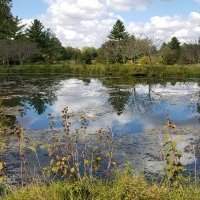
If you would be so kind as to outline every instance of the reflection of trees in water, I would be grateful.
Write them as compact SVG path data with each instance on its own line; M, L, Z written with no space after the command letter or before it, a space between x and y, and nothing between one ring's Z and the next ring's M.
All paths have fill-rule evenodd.
M32 106L33 108L34 106L35 111L40 115L45 112L46 108L46 103L48 103L48 99L46 99L46 96L44 99L43 95L39 94L34 94L34 95L27 99L28 104Z
M123 112L131 94L129 91L123 91L119 88L116 88L110 92L109 93L110 96L108 101L109 101L111 105L112 105L114 110L116 111L118 115L121 115Z
M3 81L7 80L9 85L9 82L12 83L9 88L10 92L9 91L10 98L3 100L3 104L7 107L23 106L23 107L27 106L27 104L33 107L39 115L45 112L47 105L52 105L53 103L56 99L55 91L60 79L58 78L50 78L48 77L40 79L41 78L35 78L31 77L29 78L25 77L21 78L17 77L16 79L14 78L7 78ZM20 96L15 97L15 94L19 95L20 93ZM15 83L13 86L13 82ZM0 90L1 92L1 87Z
M167 84L168 80L146 79L147 78L142 79L138 79L128 78L126 79L116 78L114 79L106 79L102 80L103 85L108 88L114 88L109 94L110 96L109 101L113 107L115 111L119 114L122 114L127 105L132 111L133 112L140 112L138 113L150 112L150 109L154 101L153 97L152 96L152 85L159 84L163 85L163 86ZM137 92L136 87L139 83L140 84L144 85L149 87L148 92L147 94L142 94L142 95ZM121 86L119 85L125 85L125 88L129 88L130 89L123 90ZM172 82L176 84L176 81Z
M131 89L131 95L129 99L129 107L131 108L132 112L140 113L145 114L143 113L151 112L151 108L153 104L154 100L152 96L152 87L149 83L148 86L148 93L144 94L139 94L135 86Z
M36 112L40 115L44 113L49 105L51 105L55 102L57 97L56 96L55 92L59 86L60 81L66 79L66 77L58 76L43 77L45 76L39 77L35 77L33 76L29 77L16 75L16 77L11 76L7 76L3 77L0 81L0 92L1 90L1 83L4 90L4 85L2 85L6 83L6 87L9 89L5 91L5 96L9 95L12 97L4 100L3 103L6 107L12 107L23 106L26 113L26 109L30 106L34 108ZM89 85L92 79L88 78L84 78L83 81L85 85ZM15 94L20 95L16 97Z
M151 86L149 83L148 88L148 93L146 94L142 94L142 95L138 93L136 88L137 87L133 86L134 87L126 90L123 90L120 88L119 87L114 89L109 92L110 97L108 101L110 102L113 107L114 110L120 115L122 114L126 107L127 105L131 110L133 112L145 113L150 111L154 100L152 97L151 92L152 94Z
M38 86L37 91L36 91L24 99L23 101L27 103L34 108L36 112L40 115L44 113L46 111L47 105L52 105L55 100L56 100L55 89L53 86L46 85L43 87Z
M114 83L116 82L105 82L107 83L107 87L111 88L113 87L115 88L114 92L109 92L110 96L109 101L113 107L117 112L117 113L122 114L125 108L128 107L128 109L130 109L132 113L141 113L139 114L151 113L154 105L156 105L158 110L159 109L158 98L161 98L160 94L154 93L153 89L152 89L157 83L154 83L152 79L151 81L145 80L139 80L137 83L136 79L134 84L128 84L124 87L129 89L124 90L121 88L125 88L120 86L121 82L117 79L117 84ZM199 98L197 102L193 102L191 104L189 100L187 106L192 112L196 112L200 113L200 92L199 94ZM170 83L170 85L174 86L178 83L174 80L172 81L158 83L160 85L163 87L167 87L167 83ZM136 86L141 85L145 86L145 92L140 92ZM179 103L184 99L179 99L178 101L174 99L174 103ZM190 82L181 82L186 85L192 83ZM166 117L170 114L165 110L166 114L165 112ZM180 79L178 82L179 83L180 83Z
M197 112L200 113L200 102L198 102L197 105Z
M199 113L200 115L200 91L198 95L197 108L197 113ZM200 117L199 120L200 122Z

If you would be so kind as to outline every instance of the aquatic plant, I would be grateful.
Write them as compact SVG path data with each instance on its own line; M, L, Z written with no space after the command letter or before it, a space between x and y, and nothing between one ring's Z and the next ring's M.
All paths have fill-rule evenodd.
M80 127L75 129L72 128L71 118L72 114L69 112L69 108L65 107L62 112L62 119L63 131L64 135L59 135L54 134L50 143L46 145L48 147L48 151L50 159L50 166L46 168L46 172L53 178L70 179L81 179L84 177L88 176L92 177L100 173L105 175L110 172L112 167L116 164L113 160L113 136L110 130L99 129L94 136L92 141L85 143L83 137L87 137L87 132L88 120L86 116L82 114L80 117ZM50 126L51 130L55 130L52 123L50 123L51 127ZM52 121L54 119L51 117ZM92 146L91 142L93 142Z
M181 153L177 148L176 142L173 140L169 132L165 132L164 135L164 141L163 145L162 150L164 154L164 159L166 162L165 172L166 180L167 184L174 185L176 185L180 183L181 182L184 169L182 164L181 161L182 154ZM170 126L169 128L171 128Z

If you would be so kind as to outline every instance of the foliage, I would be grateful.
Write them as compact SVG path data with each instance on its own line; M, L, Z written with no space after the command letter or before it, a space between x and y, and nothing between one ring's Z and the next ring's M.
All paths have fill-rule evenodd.
M164 44L161 49L161 56L163 60L163 63L166 64L174 64L178 62L180 57L180 43L176 37L173 37L169 43L168 44Z
M138 60L138 62L140 65L144 65L151 64L151 62L149 58L150 57L145 56L141 58Z
M95 60L96 56L97 58L97 50L95 48L91 47L87 47L83 48L81 56L81 59L82 63L87 64L92 64L92 61Z
M180 44L179 40L175 37L174 36L168 44L169 48L175 50L181 49L180 48Z
M152 41L148 38L135 37L135 36L128 33L124 24L121 20L117 20L112 29L108 37L108 40L103 43L99 49L92 47L84 47L81 49L70 47L63 47L61 43L54 33L49 29L44 27L44 26L40 21L36 19L32 22L31 26L25 29L26 26L21 23L21 19L12 15L11 11L12 5L12 0L1 0L0 13L0 62L3 66L8 65L30 63L58 63L66 61L72 64L90 64L97 63L112 64L117 63L121 64L134 63L153 65L159 63L161 64L172 65L179 63L184 64L197 64L200 60L200 44L198 43L181 45L179 41L176 37L172 37L171 41L163 44L159 50L154 46ZM155 56L161 58L154 61Z
M176 142L172 140L172 139L169 134L165 134L165 144L164 142L163 148L166 164L166 173L167 183L171 185L178 185L181 181L181 176L183 173L183 165L182 165L180 160L182 155L181 156L181 152L177 150Z
M178 61L182 64L188 64L199 63L200 61L200 45L199 43L197 44L183 44L181 48L180 60Z
M86 178L80 181L76 181L72 182L68 181L62 182L55 182L47 185L43 184L35 184L19 189L10 192L2 199L9 200L23 200L30 199L35 200L39 199L44 200L62 200L66 199L79 200L90 200L94 199L103 200L123 200L121 199L132 200L178 200L199 199L200 191L200 187L192 185L188 186L180 187L169 187L165 185L153 184L148 183L142 176L138 176L127 173L126 171L120 173L111 181L105 181L96 179Z
M81 50L77 48L69 47L65 48L65 50L63 56L64 60L68 60L76 62L74 63L79 63L81 59Z
M122 21L121 20L117 20L113 27L113 29L111 31L110 35L108 37L110 40L115 41L126 40L128 38L128 34L125 29L125 27Z
M0 40L0 61L1 61L3 65L16 64L21 64L21 65L26 61L39 53L38 49L35 43L32 42L27 40L21 40L17 39L19 40Z
M28 28L26 32L27 36L32 42L36 43L41 52L40 58L37 59L42 59L46 62L50 62L51 63L62 58L62 51L64 51L64 50L59 40L53 35L49 29L46 30L42 24L39 20L35 19L30 27L31 28Z
M151 57L155 52L155 48L152 43L148 38L143 39L137 38L133 35L126 35L128 36L124 38L126 39L114 40L110 40L104 43L99 50L98 59L98 61L106 63L125 63L130 62L135 63L137 59L141 58L143 56L148 56L150 60L150 64L151 62Z
M70 73L78 75L87 76L117 76L122 78L126 78L139 77L137 76L152 78L152 77L161 78L173 77L180 78L196 78L200 77L200 69L199 65L172 65L174 66L159 64L150 65L146 65L128 64L94 64L88 65L76 64L62 63L60 64L28 64L21 66L22 65L13 66L12 68L3 66L0 66L0 73L6 75L10 74L11 75L16 74L20 75L27 74L31 74L32 76L36 74L46 74L50 75L66 73ZM36 104L40 102L35 102ZM45 102L45 98L44 100L43 102ZM151 59L154 60L154 58Z
M161 55L162 59L162 63L168 65L172 65L176 63L178 58L177 59L177 54L176 50L174 50L170 49L167 45L163 50L162 48Z
M104 175L110 172L112 168L115 164L113 161L113 142L112 133L109 131L101 129L96 133L94 140L95 140L94 145L84 144L81 139L86 133L88 122L87 118L83 115L80 117L81 127L75 130L72 129L71 118L73 114L69 112L69 108L67 106L62 112L62 122L64 135L62 136L54 135L51 142L47 144L50 160L50 166L46 168L45 172L51 177L62 179L70 179L74 180L81 179L84 177L94 177L98 174L100 169L102 174L104 173ZM50 128L54 131L54 119L52 115L49 115L50 123Z
M0 0L0 39L9 39L13 38L16 32L15 33L16 25L15 20L11 12L11 0Z

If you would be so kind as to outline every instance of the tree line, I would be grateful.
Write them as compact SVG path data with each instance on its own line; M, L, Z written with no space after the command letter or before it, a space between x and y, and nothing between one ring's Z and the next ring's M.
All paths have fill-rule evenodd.
M154 45L151 39L147 38L138 38L128 33L122 21L118 19L107 39L100 48L88 47L82 48L82 49L70 47L64 47L54 33L49 29L44 27L44 25L37 19L34 20L31 25L27 28L27 26L22 24L21 20L13 15L11 11L12 5L12 0L0 0L0 64L5 65L32 63L57 63L65 61L72 63L92 64L93 63L103 63L108 64L113 63L120 63L125 64L125 63L148 64L157 64L161 63L170 65L175 64L195 64L200 62L200 40L196 43L181 44L177 38L173 37L169 43L163 43L160 49Z

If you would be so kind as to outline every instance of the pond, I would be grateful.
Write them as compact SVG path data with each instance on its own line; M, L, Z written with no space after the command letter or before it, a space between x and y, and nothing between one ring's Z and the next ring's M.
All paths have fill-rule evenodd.
M15 117L15 120L25 128L27 134L35 135L42 134L49 129L49 114L53 114L55 121L55 128L59 129L62 125L60 117L63 110L67 105L75 117L84 114L88 119L88 131L92 133L101 128L109 128L118 142L116 157L120 160L127 160L133 163L134 168L151 173L159 173L163 165L163 161L159 158L161 139L161 131L169 119L177 126L177 131L172 135L177 142L178 147L183 153L182 162L191 173L193 173L195 158L199 167L199 152L200 108L200 80L196 79L180 80L171 79L167 80L154 80L130 78L126 80L118 78L103 77L99 78L91 77L76 77L64 75L30 77L29 76L13 76L1 77L0 82L0 96L2 103L7 109L8 114ZM74 117L74 128L79 126L78 120ZM10 162L12 162L13 157L7 155ZM190 151L192 145L197 152ZM9 146L13 147L11 141Z

